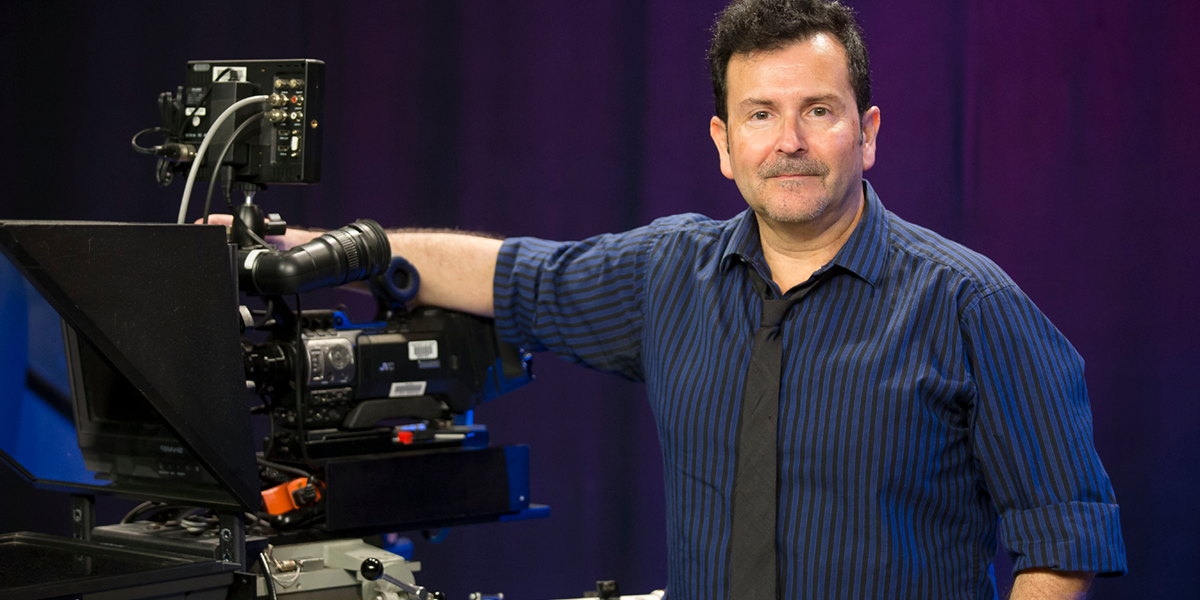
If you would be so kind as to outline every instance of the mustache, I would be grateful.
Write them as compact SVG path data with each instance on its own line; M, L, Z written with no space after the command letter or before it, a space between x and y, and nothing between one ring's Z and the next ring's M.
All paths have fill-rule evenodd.
M829 167L820 160L809 157L785 157L760 167L759 172L760 177L765 178L787 175L800 175L824 177L830 173Z

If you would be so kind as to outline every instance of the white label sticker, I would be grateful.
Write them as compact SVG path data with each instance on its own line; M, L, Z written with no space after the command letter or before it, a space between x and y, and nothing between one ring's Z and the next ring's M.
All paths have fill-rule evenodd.
M410 341L408 345L409 355L409 360L430 360L438 358L438 346L436 340L426 340L424 341Z
M423 381L417 381L415 382L396 382L391 385L389 397L404 397L421 396L425 393L427 382Z

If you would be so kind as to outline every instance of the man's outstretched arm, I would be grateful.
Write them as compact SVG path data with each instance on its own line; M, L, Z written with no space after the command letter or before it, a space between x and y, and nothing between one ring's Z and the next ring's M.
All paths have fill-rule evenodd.
M493 290L494 274L502 240L460 233L444 232L394 232L389 235L393 255L405 258L416 268L420 276L420 286L416 301L423 305L433 305L487 317L494 317Z
M1036 568L1022 571L1017 574L1009 600L1083 600L1093 578L1093 573L1064 572Z
M493 279L502 240L459 232L413 230L389 232L389 239L393 255L405 258L418 270L421 282L416 302L423 305L433 305L487 317L494 317L493 296ZM285 235L267 239L285 250L312 240L325 232L290 227ZM233 221L229 215L212 215L209 223L229 226Z

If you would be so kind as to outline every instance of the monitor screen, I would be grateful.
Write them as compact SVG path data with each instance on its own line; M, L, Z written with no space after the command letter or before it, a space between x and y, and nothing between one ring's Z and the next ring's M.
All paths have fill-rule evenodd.
M86 467L98 479L113 482L118 490L128 493L149 490L159 499L163 489L174 489L180 498L199 502L219 500L227 496L220 485L171 431L146 398L85 338L64 323L63 331L70 378L78 443Z

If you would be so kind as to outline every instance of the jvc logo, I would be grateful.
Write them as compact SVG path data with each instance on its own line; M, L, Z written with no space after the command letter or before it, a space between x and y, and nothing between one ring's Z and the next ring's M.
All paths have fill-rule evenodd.
M382 362L379 368L379 372L384 372L395 371L395 363L390 361L386 362Z

